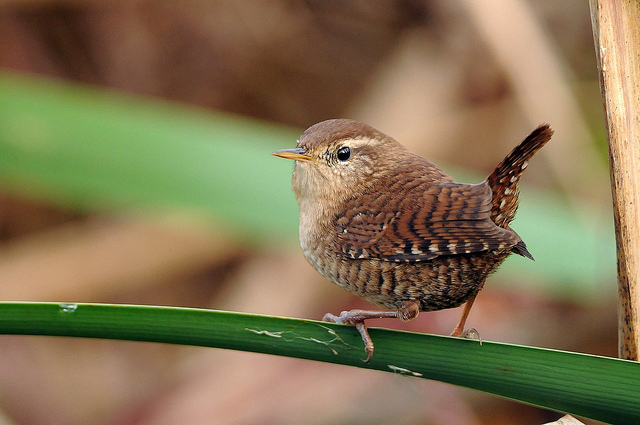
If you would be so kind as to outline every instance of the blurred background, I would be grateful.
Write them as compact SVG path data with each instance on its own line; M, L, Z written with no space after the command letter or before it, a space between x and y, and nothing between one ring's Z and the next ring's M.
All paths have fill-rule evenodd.
M510 258L479 295L468 322L484 339L617 356L615 252L604 127L588 4L579 0L398 0L394 1L230 0L204 1L116 0L10 0L0 4L0 300L130 303L198 307L318 319L325 313L371 306L324 280L305 262L297 242L297 207L289 185L292 163L270 156L273 150L293 146L303 129L323 119L346 117L365 121L438 164L463 181L478 182L539 123L550 123L556 135L535 158L523 178L521 209L513 225L537 260ZM0 339L0 424L331 424L542 424L561 415L445 384L334 365L223 350L126 342L2 335ZM372 325L448 335L462 312L456 309L423 314L411 324L380 320Z

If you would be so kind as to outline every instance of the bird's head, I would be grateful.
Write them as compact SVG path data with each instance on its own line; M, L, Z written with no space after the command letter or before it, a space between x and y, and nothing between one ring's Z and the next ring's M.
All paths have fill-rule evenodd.
M298 200L317 200L340 201L366 192L384 175L392 171L395 161L402 162L402 157L410 154L403 146L390 137L366 124L346 119L335 119L321 122L310 127L301 135L296 148L286 149L273 152L274 155L296 161L292 181L292 188Z

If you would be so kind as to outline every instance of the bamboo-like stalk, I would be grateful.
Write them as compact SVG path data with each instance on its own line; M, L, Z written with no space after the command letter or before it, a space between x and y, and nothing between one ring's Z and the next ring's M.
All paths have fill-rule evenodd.
M640 51L640 2L636 0L590 0L592 22L607 129L617 246L619 300L619 357L638 361L640 338L640 295L638 287L640 275Z

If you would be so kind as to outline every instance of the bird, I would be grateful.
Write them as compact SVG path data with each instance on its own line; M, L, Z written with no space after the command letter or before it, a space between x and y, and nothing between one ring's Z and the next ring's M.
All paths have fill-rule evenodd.
M398 318L404 321L413 320L422 311L435 311L465 305L461 318L451 336L467 336L476 333L475 329L465 330L465 323L478 293L483 287L487 278L512 253L534 260L524 241L510 226L517 210L520 178L534 154L552 138L553 130L546 124L540 125L504 158L487 178L479 184L458 183L434 163L410 151L393 138L367 124L347 119L330 119L311 126L298 139L296 147L274 151L272 155L295 161L291 186L300 209L299 232L300 246L308 262L325 278L385 310L348 310L337 316L327 312L324 321L355 326L362 336L367 364L372 358L375 348L364 321L375 318Z

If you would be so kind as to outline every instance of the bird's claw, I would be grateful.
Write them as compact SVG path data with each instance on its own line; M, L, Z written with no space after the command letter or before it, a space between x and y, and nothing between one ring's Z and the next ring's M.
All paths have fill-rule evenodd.
M366 364L371 361L374 349L374 345L365 324L365 320L369 319L384 318L400 318L405 321L413 320L419 314L419 304L414 300L404 302L398 310L388 311L364 310L356 310L342 311L338 317L328 312L322 319L325 321L355 326L361 335L365 346L365 351L367 354L367 359L363 360Z
M331 322L339 324L352 325L358 330L363 340L365 352L367 353L367 358L362 360L365 363L369 363L372 358L374 350L374 345L365 324L365 317L357 310L350 311L342 311L339 316L329 313L325 314L322 320L327 322Z
M482 339L478 331L474 328L469 328L465 330L460 329L456 328L451 334L451 336L469 339L475 339L479 341L480 345L482 345Z
M478 331L474 328L469 328L464 331L460 336L463 338L471 339L475 339L478 340L480 345L482 345L482 339Z
M341 316L337 316L331 313L327 313L323 316L322 321L326 322L330 322L339 324L343 324L342 319L342 315L346 312L343 311L341 315Z

